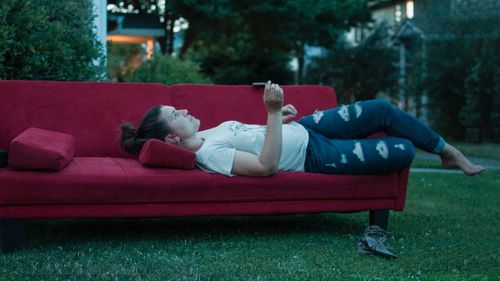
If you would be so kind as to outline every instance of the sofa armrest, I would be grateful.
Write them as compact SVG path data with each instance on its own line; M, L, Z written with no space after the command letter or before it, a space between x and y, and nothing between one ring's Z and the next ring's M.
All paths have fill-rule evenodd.
M407 168L397 172L398 174L398 191L397 196L395 202L394 210L398 211L402 211L404 209L407 191L408 180L409 174L409 168Z

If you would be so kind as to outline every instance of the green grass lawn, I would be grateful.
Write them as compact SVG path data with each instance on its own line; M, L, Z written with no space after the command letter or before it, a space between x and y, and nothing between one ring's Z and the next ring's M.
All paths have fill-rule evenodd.
M499 204L500 170L493 170L476 177L469 177L459 174L411 174L406 206L404 212L391 212L389 227L396 237L388 242L394 247L399 257L393 260L356 254L356 244L367 224L367 213L293 215L281 216L170 218L160 219L28 220L23 225L23 250L9 254L0 254L0 280L500 280L499 234L500 210Z
M476 157L492 159L500 160L500 143L492 143L474 144L462 142L451 142L451 144L461 151L462 151L464 155L471 157Z
M489 143L479 144L475 144L460 142L453 142L452 145L456 147L461 151L468 157L476 157L483 158L487 159L500 160L500 144ZM416 157L411 164L411 168L425 168L444 169L441 164L439 158L435 160L423 159ZM418 150L422 153L423 151Z
M440 161L437 161L425 159L415 159L412 161L411 168L426 168L441 169L445 169L442 165Z

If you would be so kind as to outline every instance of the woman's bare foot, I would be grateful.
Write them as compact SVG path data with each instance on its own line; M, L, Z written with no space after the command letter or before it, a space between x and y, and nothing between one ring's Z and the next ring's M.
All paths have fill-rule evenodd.
M466 175L471 176L482 173L486 170L484 167L477 165L471 163L459 150L452 146L446 143L444 148L440 155L439 155L441 159L443 167L448 168L453 168L457 167L463 170Z

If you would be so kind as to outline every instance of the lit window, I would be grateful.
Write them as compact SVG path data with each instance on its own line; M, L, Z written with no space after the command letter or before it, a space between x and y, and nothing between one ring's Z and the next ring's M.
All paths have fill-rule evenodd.
M414 2L412 1L407 1L406 4L406 14L407 18L412 19L414 16Z
M400 5L396 5L395 10L395 20L397 23L401 22L401 18L402 14L401 6Z

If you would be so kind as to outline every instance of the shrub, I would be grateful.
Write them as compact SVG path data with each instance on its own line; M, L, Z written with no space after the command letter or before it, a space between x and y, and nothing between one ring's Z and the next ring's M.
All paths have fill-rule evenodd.
M129 82L157 82L165 84L192 83L210 84L212 81L200 73L200 67L195 63L190 61L186 61L163 55L156 55L150 60L145 61L142 65L135 70L130 78L126 78Z
M468 142L479 143L482 141L481 128L481 118L480 111L481 113L480 100L480 82L479 80L481 64L480 63L473 66L469 77L465 81L465 89L464 93L465 97L465 102L461 110L458 115L460 122L464 125L465 129L465 138Z
M92 2L88 0L82 1L73 0L67 1L21 0L1 0L0 5L0 79L53 80L69 80L80 81L101 79L104 72L103 64L97 66L95 61L103 62L101 45L94 34L92 28Z
M332 85L335 89L340 102L345 103L350 103L356 100L373 99L378 92L384 92L390 95L395 95L394 82L396 79L396 72L392 63L396 60L396 54L393 49L387 46L387 42L389 37L388 29L384 24L380 24L373 27L372 32L363 42L356 46L352 46L347 40L340 40L328 50L320 57L313 58L306 77L306 83L313 84L321 84Z
M490 120L492 127L492 140L495 142L500 143L500 109L499 111L500 105L500 66L497 65L495 71L495 86L492 92L492 106L493 110L491 111Z
M144 47L139 44L132 44L114 43L108 42L107 51L107 77L108 81L117 82L123 82L129 80L134 70L138 67L137 63L140 65L146 56L146 51Z

